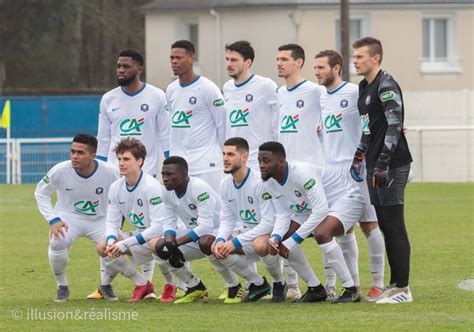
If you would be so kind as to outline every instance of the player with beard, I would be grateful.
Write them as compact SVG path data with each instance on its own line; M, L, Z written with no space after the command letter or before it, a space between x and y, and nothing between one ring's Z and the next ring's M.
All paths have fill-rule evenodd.
M146 149L147 157L142 168L144 172L156 177L160 170L160 148L166 158L169 154L169 120L165 95L163 91L147 83L141 81L140 76L144 69L144 57L139 51L132 49L126 49L118 53L116 70L117 80L119 86L105 94L101 99L98 126L98 138L97 158L114 164L118 167L118 161L113 149L124 138L133 137L142 142ZM154 269L154 261L142 264L142 272L148 280L152 280ZM101 299L100 295L97 290L88 296L88 299ZM169 271L162 271L164 275Z

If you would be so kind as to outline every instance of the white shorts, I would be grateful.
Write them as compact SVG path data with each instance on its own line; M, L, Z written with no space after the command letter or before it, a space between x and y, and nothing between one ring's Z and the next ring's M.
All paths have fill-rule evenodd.
M247 259L251 262L256 262L261 258L257 255L253 246L253 241L251 242L247 243L242 246L242 250L244 253ZM237 236L241 234L243 234L251 230L254 227L250 227L243 225L240 226L240 227L236 229L232 232L232 236Z
M81 219L76 219L70 217L62 219L68 226L68 228L63 239L62 237L59 241L64 241L64 247L69 248L75 240L81 237L85 237L93 241L97 244L101 240L105 240L105 220L101 221L92 221ZM50 233L50 242L59 240L52 239Z
M148 242L141 245L139 244L129 247L129 250L131 254L131 259L134 264L139 265L150 262L154 259L152 251L149 247ZM127 232L120 231L119 234L123 239L126 239L136 235L141 232L137 231Z

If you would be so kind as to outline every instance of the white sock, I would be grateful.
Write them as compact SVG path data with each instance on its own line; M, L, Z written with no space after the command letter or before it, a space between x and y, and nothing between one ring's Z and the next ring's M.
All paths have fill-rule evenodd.
M48 247L48 256L51 269L55 277L58 286L68 286L66 275L66 267L68 260L68 250L64 249L59 251L55 251Z
M384 282L385 246L384 239L380 230L381 229L377 227L371 231L368 235L366 235L368 243L368 250L370 261L371 270L372 276L372 285L376 287L383 288L384 286Z
M214 255L209 255L207 257L211 263L224 280L224 287L228 288L237 286L240 282L235 273L233 272L221 262L216 259Z
M152 282L154 271L155 265L155 261L153 260L149 262L147 262L142 264L141 268L142 270L142 274L148 281Z
M359 256L359 252L355 234L353 233L349 233L344 235L337 238L339 245L343 251L343 255L354 282L355 286L360 286L359 273L358 262Z
M327 261L326 255L323 252L322 254L323 258L324 270L326 285L326 286L331 287L335 287L336 285L336 274L332 268L329 265Z
M106 270L109 274L120 273L126 277L132 280L135 285L141 286L147 284L147 279L139 273L137 272L136 267L128 262L126 258L123 255L113 259L109 258L111 257L106 257L105 260Z
M287 284L290 285L298 285L298 275L296 271L292 268L287 259L284 259L284 266L286 270L287 274Z
M262 257L262 262L267 271L269 272L272 278L272 283L279 282L283 282L283 275L281 266L280 261L280 257L279 255L271 256L273 255L268 255L264 257Z
M170 267L170 271L186 284L186 288L191 288L196 286L199 284L200 280L199 278L195 276L190 268L189 264L184 264L184 266L180 268L175 268L171 266Z
M288 261L301 278L306 282L308 287L315 287L321 284L320 282L307 260L303 251L298 245L293 250L288 258Z
M326 256L327 261L328 265L334 270L336 274L340 279L343 287L353 287L354 283L344 258L343 253L340 247L337 243L334 238L330 242L323 244L318 245Z
M112 271L107 269L107 265L106 258L104 257L100 257L100 263L101 281L101 285L110 285L114 279L117 274L117 272L116 271Z
M244 255L233 254L219 261L226 267L239 275L244 278L249 282L254 284L258 286L263 284L264 280L250 264L248 264L248 261Z
M166 285L167 284L174 284L174 280L173 275L170 270L169 267L169 263L166 261L160 259L159 257L155 256L154 257L155 259L159 269L164 279Z

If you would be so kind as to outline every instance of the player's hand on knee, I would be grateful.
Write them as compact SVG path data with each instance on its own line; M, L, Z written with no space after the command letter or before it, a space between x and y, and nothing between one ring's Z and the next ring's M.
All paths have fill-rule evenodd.
M350 170L351 177L357 182L361 182L364 180L361 176L362 163L365 157L365 153L362 150L358 149L357 150L355 154Z
M237 250L232 242L233 241L227 241L225 244L224 242L220 250L220 254L225 258L232 254Z
M279 252L280 256L284 258L288 258L290 254L290 250L283 244L280 244L279 248Z
M274 255L272 256L279 254L280 239L279 241L279 239L275 237L271 237L267 242L270 255Z
M50 228L50 237L54 239L57 239L64 238L68 229L68 225L64 222L62 221L61 221L54 223Z
M222 242L214 243L212 244L211 249L211 250L217 259L223 259L224 257L221 253L221 249L224 244L224 242L220 241Z

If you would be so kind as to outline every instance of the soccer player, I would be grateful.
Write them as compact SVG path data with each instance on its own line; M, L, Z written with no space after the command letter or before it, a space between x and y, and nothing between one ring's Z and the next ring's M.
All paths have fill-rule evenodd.
M366 210L360 221L360 226L368 241L368 249L370 260L372 279L372 287L367 295L367 299L374 300L378 298L383 291L384 263L385 249L383 237L378 226L374 207L370 204L370 200L366 181L356 183L347 171L350 167L362 133L357 105L358 95L358 86L348 82L343 82L340 77L343 60L339 53L333 50L326 50L318 53L315 57L314 64L315 74L320 84L326 87L327 91L321 97L322 125L322 135L325 146L325 158L327 167L332 169L346 183L350 186L358 186L366 204ZM358 265L358 248L354 233L352 231L337 239L342 249L356 286L359 286ZM335 273L330 269L325 269L327 291L335 296ZM365 175L365 164L361 170Z
M68 282L66 276L66 267L68 259L68 251L73 242L80 237L86 237L97 243L105 236L105 223L107 204L107 196L111 185L119 176L117 170L109 164L96 160L97 139L87 134L77 134L73 140L70 152L70 160L59 163L50 170L37 185L35 195L39 210L50 226L50 235L48 253L49 262L58 286L55 302L62 302L67 301L69 294ZM99 288L106 298L110 300L117 300L109 281L103 270L101 276L101 284ZM55 191L57 195L57 201L54 208L51 201L51 196ZM104 269L105 263L101 258L101 270Z
M412 160L407 141L403 132L404 110L403 98L399 85L391 75L381 69L381 64L383 56L383 49L380 41L371 37L365 37L353 43L353 61L357 74L365 77L359 84L359 91L358 108L365 125L351 168L351 173L356 181L362 181L361 172L363 159L366 161L368 187L371 201L375 208L380 227L385 237L386 250L391 271L390 285L376 303L397 303L412 302L413 298L409 286L410 254L410 245L404 221L404 192L407 181Z
M169 153L169 120L165 95L163 91L147 83L141 81L140 76L144 69L144 58L141 53L133 49L121 50L118 56L116 71L118 87L106 93L101 99L98 130L98 158L118 165L117 157L113 150L116 145L124 138L132 137L138 139L146 146L147 157L142 169L147 173L155 177L159 173L160 165L160 158L159 153L160 147L166 158Z
M365 207L362 197L356 188L351 188L344 185L336 174L329 169L325 169L321 178L318 173L319 168L309 163L287 162L285 150L282 144L277 142L266 142L259 147L259 161L262 179L266 182L266 189L273 198L276 212L275 227L268 242L270 252L286 258L290 257L289 262L298 273L303 276L297 269L297 264L292 264L291 257L296 248L300 250L299 245L312 232L323 253L327 265L333 269L341 280L343 287L343 293L332 303L360 302L360 297L346 263L341 249L334 237L345 234L355 223L360 218ZM327 295L324 288L316 277L317 286L313 288L308 288L308 292L303 296L303 302L307 296L314 301L324 301Z
M150 244L159 258L169 262L172 268L172 272L187 284L187 290L184 296L173 303L178 304L187 303L207 298L207 289L199 278L194 275L185 262L207 257L224 280L226 288L233 288L239 285L239 281L234 273L216 259L212 252L211 247L214 242L219 223L219 214L221 206L221 201L220 197L213 188L202 179L188 176L188 165L184 158L177 156L172 156L164 160L162 171L163 182L166 190L163 194L163 204L162 221L164 238L151 239ZM177 229L178 218L185 224L186 229Z
M273 224L274 211L270 200L262 200L263 190L263 184L259 173L247 166L247 161L249 157L249 146L247 141L239 136L225 140L223 153L224 165L224 172L233 175L224 178L221 183L221 190L223 201L223 206L221 210L219 231L213 249L215 256L231 269L245 278L250 282L248 300L252 302L257 300L270 292L270 286L263 277L257 274L252 263L258 261L258 256L255 252L252 242L257 237L252 235L252 230L258 226L262 219L266 219L268 223ZM273 289L272 302L285 302L287 287L283 280L279 256L268 255L262 258L263 263L273 279ZM235 296L229 288L229 294L224 303L232 303L239 302L240 298Z
M301 69L305 61L305 54L303 48L296 44L281 45L278 49L277 62L278 76L285 80L285 86L278 88L279 118L279 140L283 145L288 154L288 159L292 161L310 162L315 165L324 166L324 158L319 137L317 133L316 129L321 120L320 99L321 94L324 92L324 88L303 78L301 74Z
M196 75L193 69L193 65L195 61L195 49L193 44L186 40L180 40L171 45L171 67L173 72L178 78L167 87L166 92L171 118L170 151L171 156L182 156L189 164L189 174L194 177L198 177L204 180L217 192L223 175L222 166L222 149L225 138L225 120L226 116L223 97L218 87L211 81L205 77Z
M294 44L283 45L278 48L277 61L278 76L285 80L285 86L278 88L279 118L279 142L281 142L287 151L289 160L294 161L309 162L315 165L324 166L324 156L322 151L320 139L317 133L316 129L321 120L320 99L321 94L324 92L324 88L303 78L301 74L301 70L305 61L305 54L304 50L300 45ZM288 266L288 272L289 296L297 298L301 294L298 288L298 275Z
M241 137L248 141L250 148L250 152L247 165L253 170L258 171L258 146L265 142L278 139L278 118L279 114L277 100L277 85L271 79L254 74L250 72L255 56L254 50L248 41L242 40L226 45L226 67L228 74L232 79L226 82L223 87L224 97L226 101L226 110L227 114L226 129L226 138L237 137Z
M144 69L144 57L139 51L132 49L121 50L118 55L116 71L118 87L106 93L101 99L100 106L98 133L97 137L99 142L98 147L97 158L111 162L118 167L117 157L113 149L123 138L132 137L141 141L145 146L147 153L147 157L142 169L155 177L159 174L160 166L160 149L166 158L169 154L169 119L165 94L162 90L142 81L140 77ZM152 280L154 269L154 261L142 264L142 272L148 280ZM101 299L100 295L97 290L88 296L88 299ZM153 293L149 297L156 297Z

